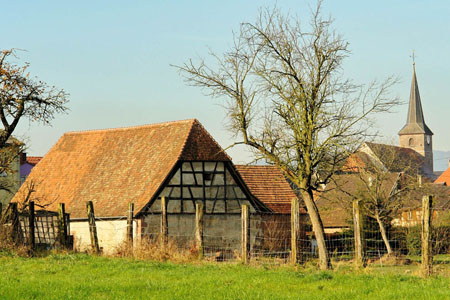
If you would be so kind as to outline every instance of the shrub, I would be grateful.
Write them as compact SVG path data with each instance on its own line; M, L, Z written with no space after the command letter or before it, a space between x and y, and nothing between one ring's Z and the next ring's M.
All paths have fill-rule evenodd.
M420 226L416 226L414 227L408 228L408 231L406 237L408 253L410 255L420 255L421 251L421 228Z
M450 252L450 226L439 226L432 228L431 236L432 242L433 254L446 254ZM406 229L408 230L406 238L407 242L408 254L411 255L421 255L421 226L416 226Z

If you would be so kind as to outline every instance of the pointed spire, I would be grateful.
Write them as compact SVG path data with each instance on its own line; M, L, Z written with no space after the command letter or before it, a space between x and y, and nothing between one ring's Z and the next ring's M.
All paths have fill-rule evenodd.
M411 86L409 105L407 120L407 124L400 130L399 135L408 134L422 134L433 135L432 131L428 127L425 123L423 113L420 96L415 69L414 52L413 53L413 74Z

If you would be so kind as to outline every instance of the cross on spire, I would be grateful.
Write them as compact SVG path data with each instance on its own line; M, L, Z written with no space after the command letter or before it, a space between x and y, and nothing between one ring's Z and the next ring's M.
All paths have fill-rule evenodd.
M406 125L400 130L399 135L414 134L420 134L433 135L432 131L429 129L424 120L423 112L417 80L415 69L415 55L413 49L412 53L413 65L413 75L412 79L410 96L408 112Z

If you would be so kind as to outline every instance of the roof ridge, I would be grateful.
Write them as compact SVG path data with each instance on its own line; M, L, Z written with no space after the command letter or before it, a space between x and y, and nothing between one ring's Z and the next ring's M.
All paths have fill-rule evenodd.
M368 142L364 142L367 144L377 145L384 146L393 147L403 149L414 151L416 152L415 150L408 147L401 146L397 145L386 144L382 143Z
M222 150L218 153L223 152L227 158L231 161L232 161L232 159L221 146L214 138L206 129L201 123L201 122L196 119L192 119L193 122L190 129L186 139L184 142L181 153L180 154L178 158L182 158L181 157L183 154L188 140L192 132L192 130L195 124L199 125L204 134L206 134L218 147L218 148ZM216 156L218 154L217 152Z
M192 123L189 129L182 146L180 151L177 157L177 162L181 158L185 150L187 143L192 132L193 127L195 123L199 123L200 122L196 119L192 119L193 122Z
M229 160L232 161L232 159L221 146L215 139L206 129L198 120L196 120L200 126L204 131L218 146Z
M114 128L96 129L92 129L76 131L70 131L63 134L65 135L73 135L89 133L100 133L112 131L124 131L143 128L148 128L166 125L175 124L187 123L196 121L198 121L194 118L190 119L178 120L172 121L168 121L164 122L147 124L131 126L120 127Z

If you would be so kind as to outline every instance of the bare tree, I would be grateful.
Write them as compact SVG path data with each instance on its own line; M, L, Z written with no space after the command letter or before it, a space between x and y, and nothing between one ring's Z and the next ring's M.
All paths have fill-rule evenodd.
M371 114L387 111L399 101L388 96L388 91L395 81L392 77L381 83L374 82L365 87L353 84L350 80L344 80L341 68L343 60L348 54L348 43L331 29L332 20L321 17L319 2L312 14L309 26L304 30L299 20L282 14L278 9L262 10L255 23L242 23L239 34L235 34L233 47L222 56L212 53L217 65L209 66L202 59L198 64L192 61L177 67L191 85L206 89L209 94L217 97L226 96L230 130L235 134L238 141L232 145L245 144L252 148L256 160L263 159L279 167L288 179L299 187L309 214L319 249L320 267L324 269L331 268L330 259L326 247L323 226L314 198L315 191L337 171L349 154L354 152L369 135L370 122L368 118Z
M35 196L35 193L42 181L31 180L27 180L24 184L25 190L21 197L20 201L16 201L19 203L19 212L23 212L29 209L30 200L34 202L36 207L44 210L48 207L57 202L59 197L56 195L48 195L44 198Z
M335 182L340 190L352 196L352 198L360 200L366 214L377 222L384 243L388 254L389 255L394 254L387 234L386 225L390 223L398 214L405 204L405 200L409 198L409 194L419 188L417 182L417 175L423 162L423 160L412 150L385 144L371 144L371 148L375 156L368 155L364 152L353 154L352 161L360 161L356 164L347 168L354 172L356 180L351 187L347 185L340 185Z
M0 51L0 119L2 128L0 130L0 173L8 173L13 171L10 168L11 162L17 159L18 153L24 150L24 144L13 138L12 135L21 119L25 118L34 122L40 122L48 125L57 113L61 113L67 110L66 106L68 94L63 90L58 89L30 76L28 72L29 63L26 63L20 66L11 61L17 58L15 49ZM7 185L0 182L0 189L10 190Z

